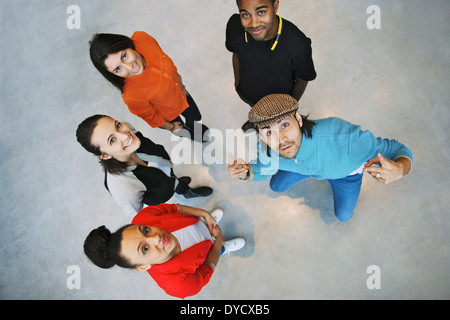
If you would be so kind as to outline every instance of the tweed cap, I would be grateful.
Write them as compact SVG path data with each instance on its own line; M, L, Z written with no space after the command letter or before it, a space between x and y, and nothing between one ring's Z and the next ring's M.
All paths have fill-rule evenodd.
M266 96L261 99L253 106L248 115L249 121L254 124L260 129L270 125L288 117L295 113L298 108L298 101L290 95L286 94L271 94Z

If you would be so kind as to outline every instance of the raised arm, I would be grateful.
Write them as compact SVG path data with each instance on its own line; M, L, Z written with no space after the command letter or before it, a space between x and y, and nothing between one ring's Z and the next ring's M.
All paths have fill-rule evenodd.
M377 153L377 158L370 159L368 163L365 165L364 172L367 172L373 176L377 180L383 183L388 184L398 180L402 178L409 173L412 164L410 158L403 156L398 157L395 161L383 157L381 153ZM379 164L379 166L374 166L374 164Z

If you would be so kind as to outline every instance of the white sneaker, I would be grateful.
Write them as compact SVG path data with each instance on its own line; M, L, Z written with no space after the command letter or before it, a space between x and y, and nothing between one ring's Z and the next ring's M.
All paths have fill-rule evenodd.
M226 241L223 242L223 246L225 249L223 255L228 254L232 252L236 251L244 247L245 245L245 239L241 238L237 238L233 239Z
M219 223L219 222L222 218L224 213L222 209L218 208L214 209L211 213L211 216L215 219L217 224Z

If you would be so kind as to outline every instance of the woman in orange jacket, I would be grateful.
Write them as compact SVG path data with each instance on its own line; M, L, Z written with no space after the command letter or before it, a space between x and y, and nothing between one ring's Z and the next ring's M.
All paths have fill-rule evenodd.
M84 246L85 253L93 263L102 268L109 268L115 265L140 271L147 271L150 275L165 292L174 297L183 298L197 294L209 281L221 256L240 249L245 245L245 239L237 238L223 242L221 231L217 224L223 215L223 211L219 209L214 210L211 214L205 210L176 204L162 204L142 209L133 220L132 224L124 226L114 233L102 226L92 231L86 239Z
M195 102L187 91L178 72L176 67L170 57L164 53L156 40L145 32L137 31L131 37L115 34L95 34L90 42L90 57L97 70L121 92L123 100L131 112L144 120L152 127L157 127L168 130L179 136L189 136L193 140L206 142L207 138L203 134L209 129L203 125L194 125L201 120L201 114ZM180 116L184 116L185 122Z

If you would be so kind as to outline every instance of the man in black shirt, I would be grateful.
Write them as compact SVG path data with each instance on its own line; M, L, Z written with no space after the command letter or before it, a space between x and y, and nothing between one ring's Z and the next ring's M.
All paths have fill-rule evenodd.
M233 53L232 59L235 78L235 88L242 100L248 103L251 107L263 97L269 94L278 93L289 94L299 101L304 92L308 82L315 79L316 75L312 58L311 40L292 23L278 15L279 0L237 0L239 14L234 14L228 21L226 31L226 48ZM251 128L247 122L243 127L244 131Z

